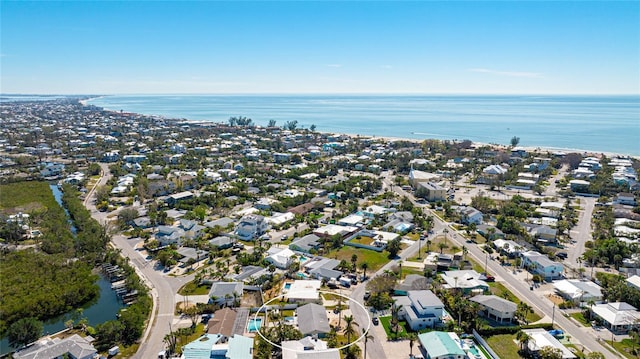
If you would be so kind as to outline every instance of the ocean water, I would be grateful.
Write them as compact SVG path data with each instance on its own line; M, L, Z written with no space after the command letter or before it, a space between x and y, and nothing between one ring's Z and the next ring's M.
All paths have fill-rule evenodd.
M486 143L508 144L513 136L520 137L520 146L583 150L640 155L640 96L451 96L327 95L123 95L96 98L88 102L106 109L201 121L225 122L232 116L247 116L259 125L266 125L272 118L280 127L288 121L298 120L299 127L307 128L315 124L317 131L352 134L421 139L426 138L468 140Z

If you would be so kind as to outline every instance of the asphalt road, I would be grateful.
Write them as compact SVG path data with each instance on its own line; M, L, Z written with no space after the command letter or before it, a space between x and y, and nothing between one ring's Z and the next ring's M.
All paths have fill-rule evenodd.
M606 358L619 358L597 341L597 336L591 332L590 328L581 327L563 316L560 310L554 307L550 301L530 291L529 284L514 276L508 267L501 266L498 262L490 260L487 262L488 272L503 280L503 284L519 298L529 304L540 314L553 318L555 324L561 328L566 334L570 335L574 343L579 342L589 351L597 351L603 353ZM582 234L576 244L576 248L572 252L575 257L580 256L584 250L584 243L590 236L590 222L593 202L587 197L587 203L580 219L577 230ZM486 253L477 246L464 243L464 238L461 234L456 235L449 235L449 239L461 246L465 245L469 251L468 255L473 258L479 263L485 263ZM367 345L367 357L373 359L386 358L380 341L386 341L386 338L375 337L375 341L369 341ZM450 234L456 234L455 230L429 210L424 210L434 217L434 232L436 236L442 233L444 228L448 228ZM409 197L415 205L420 206L420 204L416 204L411 194L392 184L390 176L383 176L384 185L400 195ZM418 249L418 241L416 243L402 252L399 257L403 259L413 256ZM362 302L365 288L361 286L352 293L355 299ZM377 275L397 264L398 260L389 262L374 274ZM369 319L355 314L358 322Z
M572 248L568 251L567 262L572 267L577 268L579 265L578 259L581 257L585 250L585 242L592 240L591 220L597 199L592 197L580 197L580 202L585 204L580 214L577 225L570 231L571 237L575 242L571 246Z
M193 279L194 275L175 277L171 277L164 274L161 268L155 266L156 261L147 261L134 247L136 243L136 239L128 239L122 235L118 234L113 236L112 243L114 247L121 250L122 256L130 259L129 263L134 267L141 278L150 289L154 301L152 317L141 340L141 344L137 352L133 357L142 359L157 358L159 352L165 349L164 339L171 329L176 330L171 325L175 317L174 313L176 304L175 295L180 287ZM107 223L109 219L106 212L101 212L96 209L94 198L95 188L105 185L112 176L106 164L101 164L102 175L96 186L89 192L84 204L95 219L102 224Z

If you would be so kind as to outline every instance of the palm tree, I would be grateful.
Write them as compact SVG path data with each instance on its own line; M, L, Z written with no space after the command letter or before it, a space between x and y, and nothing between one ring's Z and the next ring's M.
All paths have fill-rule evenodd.
M357 261L358 257L357 254L353 254L351 258L352 268L354 272L356 271L357 267Z
M444 249L449 247L448 246L447 244L443 242L439 242L438 244L439 250L440 248L440 253L442 254Z
M355 335L357 333L354 328L353 325L358 325L354 320L353 316L349 315L344 317L345 323L345 328L344 333L347 337L347 344L351 343L350 337L351 339L351 335Z
M361 351L361 349L356 345L350 345L342 350L345 355L344 358L347 359L354 359L358 358Z
M394 302L391 306L391 318L390 323L394 332L396 339L399 325L399 318L398 318L400 307L396 305L395 300Z
M463 258L466 262L466 257L468 253L468 249L464 244L462 247Z
M417 335L414 333L410 333L408 338L409 338L410 353L410 357L413 357L412 351L414 346L414 344L417 338Z
M432 243L433 242L429 239L427 239L426 242L427 248L427 252L430 252L430 246Z
M363 278L366 279L366 271L368 268L369 267L367 262L364 262L360 264L360 267L363 271Z
M520 351L524 351L526 347L527 349L528 347L528 342L532 340L532 336L521 330L517 332L516 337L520 345Z
M375 337L369 334L368 330L366 330L363 328L362 330L364 338L364 359L366 359L367 351L367 342L370 340L375 340Z

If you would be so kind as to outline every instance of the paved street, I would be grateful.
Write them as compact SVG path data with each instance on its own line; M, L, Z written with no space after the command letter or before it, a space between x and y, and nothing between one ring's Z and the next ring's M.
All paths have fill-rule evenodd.
M177 277L171 277L164 274L161 268L154 267L154 262L147 261L135 248L137 241L118 234L113 236L112 243L116 249L120 249L123 256L130 259L130 263L136 270L141 278L150 289L154 303L152 318L143 336L139 350L133 358L157 358L158 353L165 347L163 340L165 336L171 329L175 330L174 321L175 317L174 313L176 303L175 294L182 285L193 279L193 275ZM102 224L106 223L109 219L106 212L97 211L94 201L95 188L105 185L111 176L107 164L101 164L103 174L94 189L90 191L85 201L85 205L97 221Z

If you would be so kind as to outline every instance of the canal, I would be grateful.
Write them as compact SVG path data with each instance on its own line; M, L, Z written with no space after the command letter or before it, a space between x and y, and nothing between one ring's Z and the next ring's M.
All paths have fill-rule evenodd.
M80 318L87 318L89 326L95 327L97 325L116 318L118 311L125 306L117 296L115 291L111 289L111 282L101 274L97 283L100 288L99 297L90 302L85 304L82 308L83 312ZM64 323L76 314L76 309L51 319L44 323L43 330L43 334L52 334L65 329ZM65 211L69 215L62 203L62 191L53 183L50 187L56 200ZM6 354L14 349L9 347L7 337L0 339L0 355ZM76 230L71 223L72 232L75 234Z

